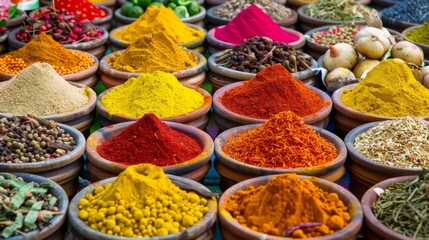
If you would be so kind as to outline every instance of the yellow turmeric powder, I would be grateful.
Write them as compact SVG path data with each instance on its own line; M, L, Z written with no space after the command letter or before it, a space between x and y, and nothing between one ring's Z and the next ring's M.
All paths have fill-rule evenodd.
M359 111L373 115L391 117L397 117L412 116L416 117L429 115L429 91L418 81L414 77L409 67L403 62L392 59L387 59L382 61L368 73L366 77L355 87L344 92L341 99L345 105Z
M331 234L343 228L350 222L351 218L348 209L340 199L336 193L327 193L313 184L311 180L306 179L302 180L295 174L283 174L269 180L266 185L255 187L251 186L249 189L237 191L236 193L228 197L225 207L239 223L255 231L276 236L284 236L296 238L303 238L318 237ZM311 224L314 226L299 228L286 235L286 231L302 224Z
M179 17L175 15L172 9L161 5L160 7L156 6L151 6L134 22L120 31L115 32L112 36L122 41L131 43L143 34L151 34L159 32L163 32L170 36L179 43L185 43L199 40L203 38L204 32L190 27L183 23Z

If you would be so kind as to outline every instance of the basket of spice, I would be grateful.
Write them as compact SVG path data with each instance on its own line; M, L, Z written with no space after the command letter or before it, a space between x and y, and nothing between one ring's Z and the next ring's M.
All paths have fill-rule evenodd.
M62 188L56 183L47 178L25 173L0 173L0 184L2 192L0 199L3 203L2 214L2 220L0 224L0 236L5 239L13 240L24 239L59 239L63 237L61 233L60 228L66 220L66 214L69 202L66 194Z
M270 16L263 12L263 10L256 5L252 5L242 11L232 20L224 26L222 26L211 29L207 35L207 41L209 45L209 52L213 53L227 49L231 49L238 45L242 44L243 41L258 36L271 38L272 40L290 45L295 48L302 48L305 44L305 40L303 34L292 29L281 27L270 18Z
M3 21L6 21L6 25L5 26L9 31L13 31L15 29L20 27L20 26L25 20L27 16L25 11L18 9L18 5L12 5L14 6L9 6L9 8L5 10L7 14L3 17L2 16ZM5 4L7 3L2 3Z
M406 240L417 239L429 239L429 228L426 227L429 223L426 209L429 203L427 196L429 181L429 172L426 168L417 176L407 176L391 178L376 184L367 191L361 201L365 218L363 231L369 240L382 239L402 239Z
M5 82L0 85L0 113L9 113L17 115L27 114L31 114L47 120L51 120L71 126L84 133L89 133L89 129L95 116L94 112L96 101L96 94L91 88L75 83L71 84L63 79L48 63L35 63L24 69L9 81Z
M189 125L202 129L206 127L208 123L212 99L210 94L202 88L188 85L182 85L173 74L157 71L155 73L141 74L139 77L131 78L124 84L107 90L98 96L97 105L97 111L99 114L101 124L106 126L110 124L137 120L147 113L154 113L164 121L183 123Z
M249 124L261 123L265 122L273 115L283 111L290 110L294 112L304 119L305 124L317 126L321 128L325 128L329 121L329 117L332 107L332 102L329 96L321 90L298 81L283 67L279 64L277 64L266 68L260 72L252 79L248 81L230 84L219 89L213 96L213 101L214 119L220 129L225 130L234 127Z
M404 0L390 7L384 9L380 11L381 18L386 27L393 29L399 32L403 31L407 28L421 24L423 24L429 20L429 15L425 13L429 12L429 2L425 0Z
M358 200L341 186L326 180L313 177L291 174L282 174L254 178L239 183L226 190L219 201L219 223L222 236L224 240L255 240L262 239L273 240L302 238L327 240L348 239L355 239L362 225L363 219L362 208Z
M166 175L160 167L148 164L140 164L127 167L117 178L107 179L90 185L77 194L71 201L68 215L73 231L86 239L104 239L108 240L142 238L151 238L155 237L160 240L187 239L209 239L213 236L217 211L217 202L214 196L218 196L202 185L189 179L171 175ZM107 204L104 211L98 207L101 201ZM123 228L122 223L133 227ZM170 210L164 212L162 208Z
M8 51L8 47L7 42L8 32L6 27L0 27L0 54L6 53Z
M183 177L198 181L202 180L209 169L211 165L210 159L213 153L213 141L209 135L198 128L183 124L171 122L162 122L153 112L145 115L136 122L126 122L109 126L96 131L88 138L86 152L88 159L88 168L90 172L90 177L93 182L116 176L125 170L127 166L143 163L148 163L161 167L165 173Z
M428 21L422 25L410 27L405 29L402 33L403 38L415 44L422 49L425 57L425 59L429 60L429 18Z
M210 24L209 28L225 25L238 15L243 10L254 4L258 4L259 7L263 9L265 13L269 15L272 20L276 22L280 26L293 28L293 25L297 22L298 18L296 11L290 9L284 6L273 1L261 0L254 1L246 0L230 0L223 4L209 9L207 13L207 19L209 24ZM251 21L251 19L247 19L247 21ZM241 30L249 30L244 28ZM256 20L252 20L256 22Z
M351 177L351 181L350 190L359 198L364 194L366 190L378 182L383 181L389 178L417 174L421 172L423 168L429 168L429 165L426 160L429 155L428 141L426 137L429 135L429 126L427 122L411 117L404 117L381 122L368 123L358 127L349 132L345 138L345 142L349 152L350 160L348 163L348 167Z
M196 25L183 23L178 16L176 16L171 8L167 8L162 5L161 7L156 6L152 6L147 9L145 13L134 22L129 25L123 26L115 29L110 32L109 41L111 45L112 51L116 51L127 48L130 44L140 38L142 34L155 34L159 32L163 32L175 41L175 43L187 48L195 50L199 52L204 52L205 49L203 45L206 36L206 32L203 28Z
M304 31L308 31L314 28L327 25L338 25L346 23L365 24L364 17L364 12L369 12L369 8L362 5L351 0L339 1L341 0L318 0L317 2L307 5L303 6L298 9L299 23L299 27Z
M205 80L206 73L204 71L207 64L205 57L196 51L185 49L175 44L174 40L163 32L159 32L154 34L147 34L142 36L130 45L127 49L112 53L104 57L100 63L101 79L106 87L108 88L120 85L126 82L130 77L137 77L142 73L152 73L158 70L171 73L174 75L183 83L196 86L202 86Z
M343 166L347 156L347 150L342 140L335 135L327 131L317 127L305 125L301 118L289 110L275 115L266 122L262 124L257 124L247 125L230 129L220 134L215 140L215 152L216 158L215 167L222 177L221 184L222 188L228 187L238 182L255 177L283 173L294 173L320 177L334 182L338 180L343 176L345 169Z
M407 64L402 61L393 59L386 59L370 70L366 76L360 83L348 85L340 88L332 95L333 106L335 110L333 118L338 128L342 134L346 134L352 129L365 123L386 120L398 117L408 116L423 117L429 120L429 103L426 101L429 97L429 92L420 82L416 80Z
M0 155L0 172L22 172L36 174L50 179L58 183L66 192L68 196L73 196L76 192L78 188L78 178L83 165L83 156L85 148L85 138L80 132L69 126L29 115L27 116L15 116L7 114L0 114L0 124L5 131L0 143L1 154Z

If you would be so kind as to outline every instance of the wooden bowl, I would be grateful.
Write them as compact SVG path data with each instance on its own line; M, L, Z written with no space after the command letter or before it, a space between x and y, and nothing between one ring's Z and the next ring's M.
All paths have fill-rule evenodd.
M37 229L21 235L22 234L18 235L7 238L9 240L37 239L50 239L61 237L61 232L60 228L63 225L67 218L66 213L68 209L69 202L68 197L62 187L55 182L47 178L31 174L25 173L12 173L17 177L21 177L27 182L44 183L48 183L51 187L47 192L57 198L58 204L58 212L62 212L65 214L56 214L49 222L49 224L41 229ZM4 173L0 173L0 175L4 176Z
M7 22L6 26L9 31L12 31L20 27L23 22L24 22L27 17L27 15L25 11L18 9L18 11L21 15L18 17L12 19L8 19Z
M414 30L423 26L424 25L417 25L419 26L414 26L406 28L402 33L402 37L406 40L415 44L420 47L423 51L425 59L429 60L429 45L424 44L420 43L410 40L407 36L410 31Z
M1 55L7 52L8 51L8 47L7 42L8 34L9 32L7 31L1 35L0 36L0 55Z
M365 235L369 240L384 239L393 239L410 240L414 238L407 237L399 233L394 231L386 226L377 219L374 214L371 207L373 203L377 201L379 197L374 190L376 188L386 189L389 185L397 183L402 183L412 181L418 176L404 176L402 177L397 177L388 179L378 183L373 186L366 192L361 201L363 211L365 218L364 224L366 228L364 230Z
M403 31L407 28L418 25L418 24L407 22L399 21L395 19L385 16L385 13L386 9L384 9L379 12L379 13L384 26L391 29L401 32Z
M112 182L117 178L110 178L91 184L78 193L71 201L68 213L69 220L72 228L75 231L86 239L91 240L96 240L100 239L107 240L128 240L132 238L114 236L102 233L91 228L82 221L78 216L78 210L79 212L78 204L79 200L87 194L92 194L97 186L104 186L108 183ZM201 239L201 236L206 237L206 232L210 231L216 220L217 210L217 202L215 198L208 199L208 206L209 210L200 221L193 226L183 231L165 236L161 237L156 237L157 240L186 239ZM182 182L203 188L208 191L211 191L203 185L197 182L184 178L171 175L167 175L173 183ZM133 238L135 239L144 239L142 238Z
M116 38L114 35L116 32L121 31L125 28L129 26L127 25L116 28L110 32L109 37L109 41L111 45L111 48L112 52L118 51L124 49L126 49L130 44L130 42L126 42ZM186 25L197 30L204 32L204 34L202 38L201 39L185 43L179 43L180 46L185 47L189 49L194 49L199 47L202 46L205 40L206 36L207 35L206 30L199 26L192 24L186 23ZM144 34L143 31L142 34Z
M288 238L264 234L252 230L241 225L233 218L231 213L225 209L226 202L226 198L240 190L248 189L251 186L258 186L265 185L268 181L268 180L278 175L272 175L268 176L264 176L251 179L238 183L227 190L221 197L219 201L219 223L223 239L228 240L257 240L261 239L270 240L280 240L291 239L293 238ZM313 182L319 188L330 193L338 193L339 199L343 201L345 206L347 206L351 219L350 223L344 228L338 231L333 234L310 239L327 240L354 239L358 233L362 225L363 219L362 209L359 200L341 186L323 179L317 179L307 176L299 175L299 179L307 179Z

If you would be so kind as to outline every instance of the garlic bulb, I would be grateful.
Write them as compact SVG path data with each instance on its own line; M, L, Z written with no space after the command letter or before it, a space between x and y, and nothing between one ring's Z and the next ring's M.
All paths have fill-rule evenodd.
M327 87L330 92L333 92L339 88L343 86L358 82L359 82L359 80L355 78L354 74L348 69L341 67L337 68L336 68L328 74L327 75L324 82L326 87Z
M410 42L406 41L400 41L393 46L392 51L392 57L395 58L399 58L405 61L405 62L412 63L418 66L421 66L424 60L424 55L422 49L416 45Z
M379 60L365 59L363 60L358 62L354 68L353 67L353 72L356 78L361 78L365 71L370 70L374 67L380 63L380 61Z
M420 71L423 77L425 77L429 76L429 66L426 66L422 68L421 67Z
M425 88L429 89L429 75L426 75L423 80L423 84Z
M379 59L384 56L386 52L390 49L391 45L389 40L386 36L383 31L377 28L371 27L366 27L357 33L354 39L354 45L357 51L361 54L365 56L370 59Z
M349 69L352 69L357 62L358 60L358 55L356 51L353 47L352 45L345 43L339 43L334 45L329 46L329 50L325 53L324 58L322 62L322 66L330 71L334 70L335 68L342 67Z

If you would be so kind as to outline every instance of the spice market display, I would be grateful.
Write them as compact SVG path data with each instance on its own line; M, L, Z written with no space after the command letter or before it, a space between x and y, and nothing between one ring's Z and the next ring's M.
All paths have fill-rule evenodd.
M429 127L429 0L390 0L384 5L378 0L279 0L39 0L0 0L0 239L24 239L108 240L142 238L245 240L279 237L298 239L429 239L428 209ZM409 181L398 181L383 188L370 188L385 179L395 180L407 173ZM103 140L95 143L87 138L96 131ZM364 200L369 193L375 195L369 207ZM352 144L346 140L355 132ZM89 153L97 155L97 163ZM298 170L307 176L295 175ZM367 221L372 213L374 220ZM209 152L207 141L212 144Z

